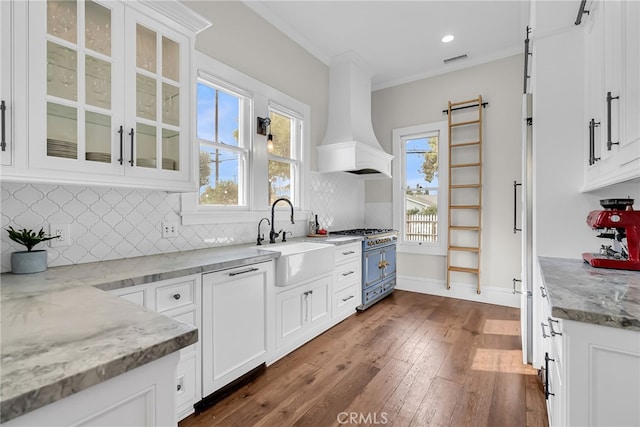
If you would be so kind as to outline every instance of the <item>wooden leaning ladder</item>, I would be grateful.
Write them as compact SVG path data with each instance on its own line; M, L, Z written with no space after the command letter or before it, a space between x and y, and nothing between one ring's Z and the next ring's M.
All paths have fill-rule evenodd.
M454 103L449 101L448 108L449 168L448 205L448 240L447 263L447 289L451 289L451 273L456 272L476 275L477 285L476 293L480 294L480 269L481 239L482 185L482 115L483 105L482 96L479 94L478 98ZM455 142L452 130L462 127L468 127L477 126L477 139L469 141ZM457 252L475 253L477 264L470 266L452 265L452 255ZM453 114L456 110L477 107L477 119L457 122L453 122ZM454 179L456 173L470 168L477 169L477 181L460 183ZM463 150L467 150L466 154L472 154L468 150L477 150L477 161L462 163L454 163L454 154L459 154ZM469 233L477 233L477 245L453 245L454 237L457 242L464 233L469 237ZM468 223L469 216L465 217L467 221L463 221L451 213L455 211L477 212L477 221L474 225ZM477 197L469 204L461 203L460 199L466 194L477 192ZM454 195L457 202L453 205Z

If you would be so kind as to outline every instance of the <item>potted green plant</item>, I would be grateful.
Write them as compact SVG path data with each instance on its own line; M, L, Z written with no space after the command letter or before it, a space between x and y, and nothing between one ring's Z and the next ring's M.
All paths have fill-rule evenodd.
M57 236L46 235L42 227L38 233L32 230L22 229L16 231L13 227L9 226L6 230L10 239L26 247L28 251L20 251L11 253L11 271L15 274L23 274L41 272L47 270L47 254L46 250L32 250L39 243L57 238Z

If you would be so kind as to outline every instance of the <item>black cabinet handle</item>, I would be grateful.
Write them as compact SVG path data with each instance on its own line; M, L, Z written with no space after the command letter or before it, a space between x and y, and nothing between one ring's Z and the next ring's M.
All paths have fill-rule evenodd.
M179 383L177 386L177 391L181 391L182 387L181 383L180 385Z
M232 277L238 275L245 274L251 272L258 271L259 269L255 267L244 270L233 272L228 273L228 275Z
M176 300L180 300L181 296L179 293L178 294L174 294L173 297Z
M517 228L517 187L522 185L521 183L517 183L515 180L513 183L514 202L513 205L513 233L516 234L516 232L521 231L523 230L519 228Z
M353 254L356 252L354 251L349 251L341 253L346 256L347 255Z
M5 101L3 100L1 101L0 102L0 114L1 118L0 119L1 123L0 140L0 145L1 151L6 151L6 119L5 115L6 109Z
M551 361L555 362L555 360L550 358L549 357L548 353L549 352L545 353L545 381L544 388L545 398L547 401L549 396L555 396L555 394L550 392L549 389L549 361Z
M120 165L123 165L123 156L124 136L124 131L123 126L120 126L118 132L120 136L120 155L118 161Z
M612 131L611 118L611 101L619 99L620 96L612 97L611 92L609 91L606 98L607 104L607 150L610 151L613 145L619 145L619 142L612 142L612 138L611 135Z
M130 164L133 168L134 164L134 130L132 127L131 130L129 134L131 142L131 157L129 161Z
M355 273L353 272L355 271L349 271L345 273L342 273L343 276L348 276Z
M595 156L595 128L599 126L601 122L595 122L595 118L594 120L593 117L589 123L589 165L593 165L596 162L600 160L600 158Z
M356 296L352 295L348 296L350 297L344 298L343 297L342 301L345 302L349 300L354 298Z

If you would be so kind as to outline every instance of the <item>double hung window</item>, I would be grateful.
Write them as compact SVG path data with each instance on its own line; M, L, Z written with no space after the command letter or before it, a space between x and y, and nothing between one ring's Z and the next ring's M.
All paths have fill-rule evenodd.
M270 134L268 144L268 171L269 193L269 204L273 203L276 199L284 197L289 199L295 206L299 205L300 195L300 160L302 124L301 118L293 112L287 111L282 107L270 105Z
M250 153L250 128L249 124L251 100L247 94L224 85L214 79L200 76L197 86L197 130L196 135L199 146L199 197L198 201L201 206L234 206L247 207L248 162Z
M394 170L393 174L394 186L393 194L394 206L393 216L395 228L400 231L398 250L400 251L440 255L446 255L447 199L447 152L448 148L446 122L440 122L432 124L421 125L393 130Z

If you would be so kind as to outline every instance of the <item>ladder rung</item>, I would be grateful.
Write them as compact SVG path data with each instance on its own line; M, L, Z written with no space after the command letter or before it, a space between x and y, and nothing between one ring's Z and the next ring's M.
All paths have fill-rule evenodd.
M456 251L476 252L479 252L479 248L477 247L473 247L455 246L451 246L450 245L449 250Z
M475 231L479 231L480 229L480 227L476 226L450 226L449 228L452 230L462 230Z
M478 141L473 141L475 142L470 142L454 144L451 144L450 147L460 147L476 145L480 144L480 142Z
M455 266L449 266L449 270L452 271L461 272L478 274L479 273L479 269L475 268L457 267Z
M478 205L450 205L449 208L452 209L466 209L470 210L475 209L480 209L480 206Z
M450 165L450 168L456 168L473 167L477 167L481 165L480 163L464 163L462 164L454 164Z
M480 120L472 120L470 121L461 122L455 123L451 123L450 126L451 127L465 126L466 125L476 124L480 123Z
M480 188L480 184L453 184L449 186L453 189L474 188Z
M481 98L475 98L469 100L457 102L451 102L450 105L452 106L456 106L461 105L474 103L476 104L480 104L481 100Z

